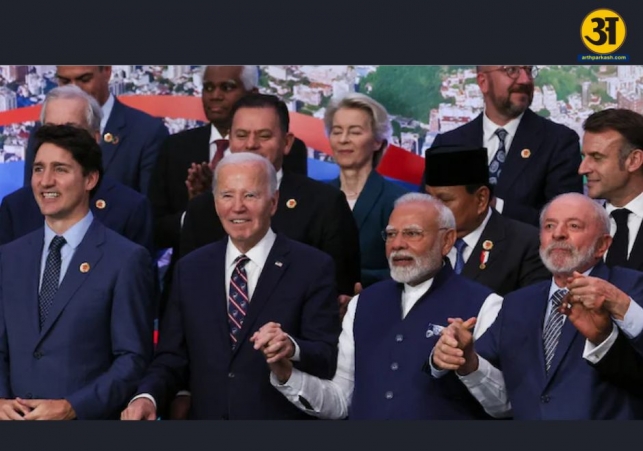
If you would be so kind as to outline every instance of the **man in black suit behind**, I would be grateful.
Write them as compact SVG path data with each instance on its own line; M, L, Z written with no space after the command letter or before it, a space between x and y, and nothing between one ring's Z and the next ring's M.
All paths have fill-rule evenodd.
M503 216L489 205L493 195L493 185L489 184L487 152L484 148L450 147L428 149L425 155L425 191L442 202L451 209L456 219L457 241L447 256L456 272L489 287L496 293L502 296L540 280L549 279L551 275L544 266L539 255L539 230L535 227Z
M221 157L229 153L228 144L231 119L231 108L238 99L250 93L257 92L259 71L257 66L206 66L203 76L202 100L205 114L209 122L207 125L183 131L169 136L162 145L157 163L152 174L149 195L153 208L155 223L155 243L158 249L173 248L178 254L179 236L188 201L203 192L210 190L212 170ZM284 162L284 167L301 174L307 174L307 148L301 140L296 139L291 152Z
M494 208L504 216L538 226L539 211L546 203L558 195L569 192L583 193L582 177L577 172L581 159L578 134L569 128L538 115L529 108L533 99L534 79L538 72L537 66L477 66L477 82L484 97L484 112L467 124L437 136L431 147L452 146L486 147L488 154L490 182L495 186Z
M251 94L239 99L232 111L233 120L230 136L230 148L233 153L247 151L260 153L271 161L278 173L280 194L278 207L272 222L275 231L295 240L312 246L329 254L335 261L338 292L342 295L352 297L355 293L355 286L360 280L360 256L358 230L349 206L343 193L334 187L288 171L283 168L284 156L288 154L294 138L289 131L289 115L286 105L275 96L260 94ZM180 247L181 257L200 247L223 238L225 231L216 213L212 190L195 197L189 202L181 234Z

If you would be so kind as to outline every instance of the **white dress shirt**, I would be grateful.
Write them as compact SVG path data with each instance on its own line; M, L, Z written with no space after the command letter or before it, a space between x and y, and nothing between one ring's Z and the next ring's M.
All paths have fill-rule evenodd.
M628 260L643 220L643 192L622 207L616 207L612 204L606 201L605 208L610 217L611 226L610 233L612 238L616 232L616 221L611 216L611 212L619 208L625 208L631 211L627 221L628 229ZM606 259L609 248L605 255Z
M482 223L473 231L467 235L462 238L467 245L463 251L463 259L465 263L467 262L479 240L483 231L487 225L492 213L491 207L489 208L486 216ZM456 268L455 267L457 256L457 250L454 245L447 255L451 263L452 267Z
M114 96L110 93L107 100L104 105L101 106L103 116L101 120L100 127L101 138L102 137L107 123L111 114L115 101Z
M457 375L471 393L480 403L488 414L496 418L509 417L512 413L511 404L509 400L504 379L502 372L479 355L479 366L477 370L465 376ZM582 357L590 362L595 363L601 360L616 340L619 330L630 338L638 336L643 330L643 309L633 299L623 321L613 319L614 324L612 332L606 340L597 346L586 340ZM559 288L552 279L549 294L549 299ZM548 302L543 324L551 311L552 305ZM588 275L592 268L583 274Z
M284 384L280 384L275 375L271 373L271 384L299 409L313 416L328 419L339 419L347 417L351 402L354 385L355 355L355 347L353 331L353 326L359 295L356 295L349 303L346 314L343 320L342 329L339 339L337 369L333 380L324 380L300 371L293 367L291 378ZM491 324L488 318L495 319L502 302L502 297L492 293L485 301L480 311L479 318L474 330L476 336L481 335ZM434 279L430 279L414 287L405 284L401 302L403 319L415 304L428 290ZM300 396L307 400L313 409L306 408L299 399Z
M510 147L524 113L513 119L503 126L498 125L489 119L485 112L483 115L483 145L487 150L489 164L497 152L500 141L495 132L499 128L503 128L507 133L505 140L505 153L508 155ZM504 201L496 196L496 204L495 209L501 214L504 206Z

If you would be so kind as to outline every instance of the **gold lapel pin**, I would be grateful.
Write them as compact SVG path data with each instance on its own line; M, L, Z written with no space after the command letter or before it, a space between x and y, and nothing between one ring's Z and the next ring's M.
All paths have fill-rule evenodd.
M530 158L531 152L530 150L526 148L521 151L521 157L524 159Z
M90 267L89 263L85 262L80 265L80 270L82 273L86 273L89 272L90 268Z
M292 209L296 207L297 203L295 199L289 199L286 203L287 208L288 208Z
M106 202L102 199L98 199L95 204L98 209L104 209L106 206Z
M113 140L114 139L112 134L110 133L105 133L103 137L103 140L107 143L111 143Z
M493 247L493 242L490 240L485 240L482 246L484 250L488 251L492 249Z

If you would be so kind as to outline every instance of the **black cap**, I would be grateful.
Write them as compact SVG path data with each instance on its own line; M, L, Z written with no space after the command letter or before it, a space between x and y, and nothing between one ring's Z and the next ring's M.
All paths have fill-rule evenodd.
M429 186L444 186L479 185L489 184L489 180L488 157L486 148L480 148L456 146L443 146L428 149L425 153L425 171L424 176L425 184Z

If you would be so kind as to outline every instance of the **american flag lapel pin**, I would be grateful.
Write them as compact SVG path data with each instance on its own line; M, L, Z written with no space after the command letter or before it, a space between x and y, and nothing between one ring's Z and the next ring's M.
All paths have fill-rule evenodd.
M275 261L275 265L279 267L282 267L283 265L283 263L279 261Z

